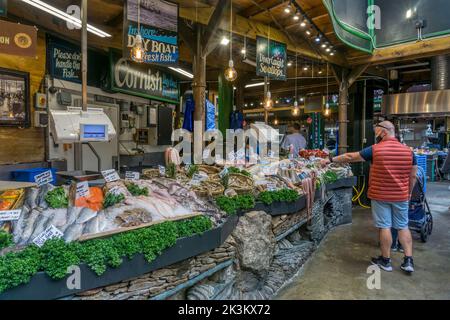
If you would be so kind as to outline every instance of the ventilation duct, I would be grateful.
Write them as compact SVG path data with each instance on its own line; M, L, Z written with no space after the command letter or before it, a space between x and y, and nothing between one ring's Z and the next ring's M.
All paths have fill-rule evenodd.
M450 89L450 55L441 55L432 58L431 64L432 90L443 90Z

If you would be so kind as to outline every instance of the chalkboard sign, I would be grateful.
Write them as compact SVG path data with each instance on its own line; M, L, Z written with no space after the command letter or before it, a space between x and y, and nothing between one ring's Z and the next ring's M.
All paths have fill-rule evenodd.
M81 83L81 64L82 58L80 46L52 36L47 36L47 65L49 74L55 78L72 82ZM88 50L88 85L98 87L102 87L105 76L104 70L108 70L108 56L92 50Z
M282 43L271 40L261 37L257 37L257 58L256 56L257 63L256 74L259 76L267 77L271 79L278 80L286 80L287 60L286 45Z
M121 56L117 51L110 50L111 76L111 91L121 92L146 98L172 103L178 103L179 97L179 89L178 80L172 75L150 65L143 64L139 64L129 61Z

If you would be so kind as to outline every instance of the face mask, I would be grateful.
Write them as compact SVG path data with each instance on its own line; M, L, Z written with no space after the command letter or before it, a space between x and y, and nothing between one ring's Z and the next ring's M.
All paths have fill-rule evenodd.
M384 138L385 137L377 136L376 139L376 144L377 144L381 143Z

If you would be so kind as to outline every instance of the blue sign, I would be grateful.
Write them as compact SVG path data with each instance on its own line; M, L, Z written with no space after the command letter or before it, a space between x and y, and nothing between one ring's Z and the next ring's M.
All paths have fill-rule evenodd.
M139 5L137 0L128 0L126 8L127 10L127 19L124 26L124 52L123 56L130 59L130 55L131 49L135 46L137 33L141 35L143 42L144 52L144 63L152 64L171 65L177 65L179 57L178 36L178 4L160 0L154 0L140 1ZM138 28L138 21L140 25Z

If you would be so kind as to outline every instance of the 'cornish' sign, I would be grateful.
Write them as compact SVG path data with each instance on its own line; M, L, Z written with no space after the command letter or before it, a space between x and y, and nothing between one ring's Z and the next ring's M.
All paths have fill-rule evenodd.
M287 60L286 45L266 38L261 37L257 37L257 68L256 72L258 76L268 77L268 78L276 80L286 80Z
M172 103L178 103L179 94L178 81L170 74L166 73L159 69L143 64L134 63L111 52L112 74L111 78L112 82L111 84L112 90L144 97L150 99L155 99Z
M178 44L178 4L162 0L141 0L139 8L138 0L128 0L126 8L127 10L126 19L124 27L124 52L123 56L130 59L131 48L135 45L136 40L136 36L139 32L143 40L145 54L144 55L144 62L149 64L176 65L179 57ZM138 27L138 14L140 10L140 30Z

